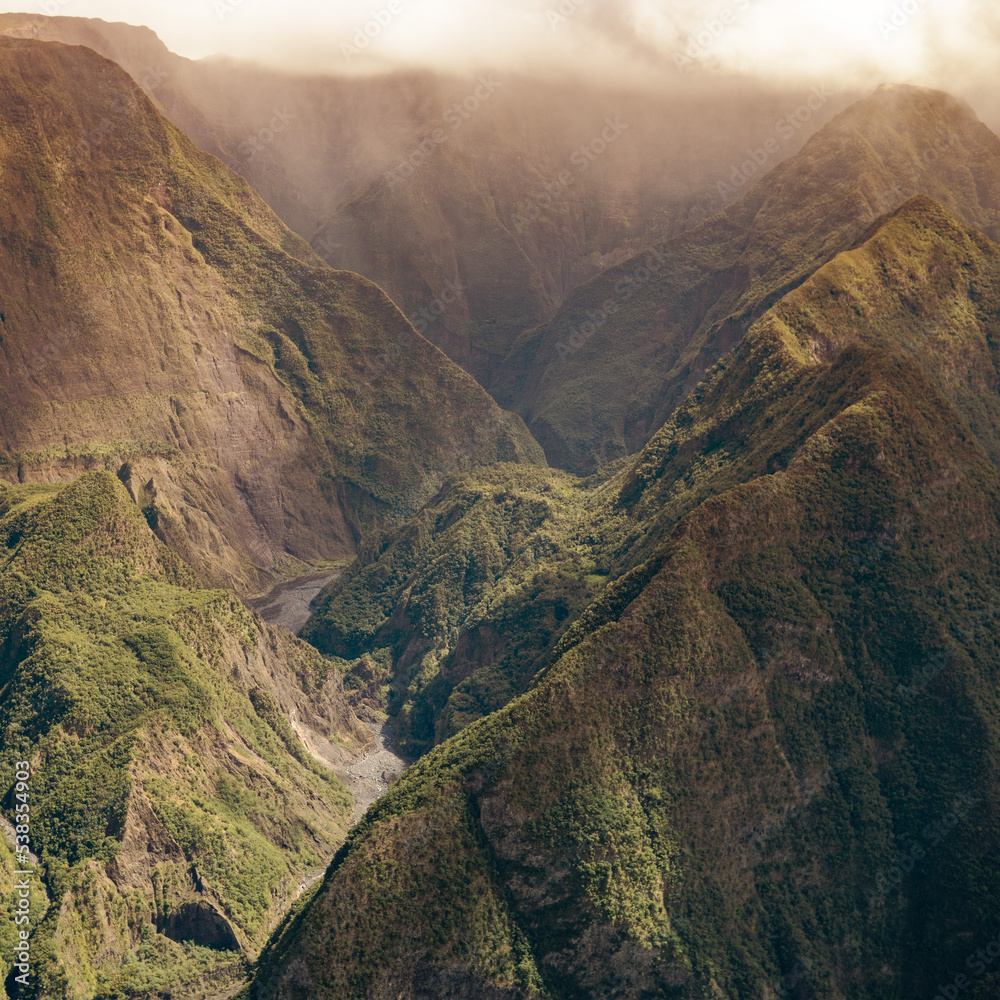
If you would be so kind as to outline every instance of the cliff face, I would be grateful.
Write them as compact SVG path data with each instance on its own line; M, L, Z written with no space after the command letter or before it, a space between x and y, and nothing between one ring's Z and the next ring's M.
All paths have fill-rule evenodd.
M369 735L348 706L340 676L311 648L254 618L229 592L197 590L191 572L158 540L120 482L108 472L86 474L70 484L0 485L0 745L4 767L30 760L31 842L40 859L34 882L49 888L50 908L33 914L32 970L40 995L77 997L157 990L210 973L237 981L311 873L325 865L346 834L354 803L334 774L313 761L292 731L290 721L336 754L332 738L348 751L363 746Z
M963 104L940 92L901 87L884 88L838 115L808 141L802 150L767 174L744 197L701 226L620 264L576 291L550 323L523 334L505 360L491 387L498 401L523 416L553 464L579 473L637 450L667 418L717 360L733 348L754 320L824 263L862 240L874 221L918 194L935 198L959 220L995 238L1000 237L1000 141Z
M419 504L448 473L482 462L542 459L519 419L499 410L485 392L418 334L378 288L353 273L331 271L275 217L243 181L194 147L158 114L124 71L83 48L2 38L0 45L0 170L8 197L0 208L0 387L0 463L10 481L71 479L87 468L117 472L158 533L198 571L201 580L254 590L277 564L346 557L363 529Z
M524 526L511 497L507 554L461 627L469 634L509 617L508 601L544 603L523 581L555 597L570 567L608 574L597 594L571 610L522 695L427 753L352 834L315 900L272 941L254 986L258 997L472 996L551 997L866 997L927 995L991 933L999 871L990 847L998 834L997 623L1000 475L992 458L996 310L1000 249L926 199L915 199L767 312L609 485L555 480L538 522ZM370 555L367 567L334 590L310 627L342 644L413 650L435 618L420 570L399 602L365 610L366 584L407 560L445 569L459 560L464 520L467 564L483 567L498 529L499 493L472 480L440 498L433 516ZM439 648L416 669L403 657L400 672L431 689L449 661ZM996 994L996 973L983 964L967 991L979 999ZM498 660L483 643L480 670Z
M379 284L433 343L488 386L518 334L546 320L576 286L638 251L697 225L735 198L734 168L804 96L796 91L742 88L739 94L690 77L667 94L609 93L579 82L572 85L502 73L467 78L416 72L361 78L288 74L222 60L189 61L170 53L150 31L93 19L0 14L0 33L86 45L124 66L161 112L199 145L247 178L282 219L333 266L359 272ZM804 119L774 138L766 169L797 151L808 136L851 99L826 93ZM539 10L539 28L550 30Z
M503 362L521 333L546 321L577 287L638 252L693 227L722 208L738 192L722 182L760 134L766 133L794 97L783 93L753 93L729 103L679 90L665 98L598 93L490 76L428 98L423 118L413 123L408 144L399 146L378 177L340 204L312 242L332 264L353 267L380 283L410 316L421 318L432 305L440 309L425 334L492 390L504 371ZM831 92L818 104L805 131L795 130L767 155L771 166L797 150L806 137L846 102ZM446 295L446 282L462 286L455 296Z
M232 989L259 957L251 995L261 999L690 997L886 1000L932 994L949 969L968 968L970 998L993 1000L997 971L968 964L998 913L1000 478L1000 248L1000 141L946 95L907 88L884 90L844 113L726 212L593 279L547 324L506 340L559 300L598 243L617 260L629 241L643 185L588 189L518 233L512 207L544 177L513 165L540 141L491 146L490 168L442 142L435 171L368 179L324 231L386 274L408 305L428 293L456 310L433 334L523 411L557 461L580 472L618 457L586 479L547 467L526 428L409 324L380 288L356 274L330 270L225 166L191 146L123 72L88 49L3 37L0 51L0 309L0 769L31 760L32 833L41 892L31 899L39 997L204 996ZM307 751L336 762L367 740L351 706L392 715L406 749L422 757L349 834L351 796ZM325 654L261 623L219 582L250 592L278 570L353 554L359 559L330 587L304 634ZM118 28L92 37L139 61L155 41ZM397 113L423 132L440 96L432 87ZM179 87L177 114L202 113ZM0 842L0 881L15 870ZM398 79L371 100L393 104ZM560 163L558 142L537 162Z
M552 470L499 466L460 479L437 496L408 524L369 541L347 572L332 585L301 634L322 652L352 662L350 677L370 706L393 716L395 736L412 756L425 751L470 723L500 708L529 687L538 671L546 664L560 635L599 592L608 575L606 558L597 550L615 524L596 525L594 495L570 475Z

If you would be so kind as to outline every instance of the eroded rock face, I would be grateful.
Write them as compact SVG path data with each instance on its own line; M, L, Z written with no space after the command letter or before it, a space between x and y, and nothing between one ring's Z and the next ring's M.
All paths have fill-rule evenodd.
M230 592L197 589L192 572L158 539L118 478L95 471L70 484L0 484L0 549L6 569L0 579L0 745L21 751L37 777L32 786L33 841L41 858L38 878L48 886L52 909L32 940L42 981L66 981L72 998L93 997L95 982L141 995L149 981L170 986L232 965L237 980L308 880L316 878L344 840L354 810L351 795L331 770L315 761L292 727L317 734L346 756L356 755L371 736L349 707L340 675L316 650L257 618ZM192 950L191 944L219 952L217 959ZM128 956L143 954L142 970Z
M482 380L492 378L519 334L545 320L574 288L650 245L691 228L723 207L731 170L801 98L800 92L750 87L721 99L700 86L609 94L599 88L510 74L459 76L421 72L335 78L292 74L236 63L176 57L150 30L91 19L20 13L0 16L0 34L83 44L122 65L166 116L200 146L249 179L281 218L335 268L351 269L379 283L435 345ZM769 165L795 152L810 133L850 99L832 95L776 151ZM271 130L273 141L259 142L262 128Z
M266 760L224 719L185 737L153 727L146 730L132 760L127 809L122 825L107 832L122 843L113 860L104 866L92 862L61 901L55 939L66 969L109 968L140 943L150 927L179 944L184 942L253 958L296 894L303 873L288 872L272 893L272 911L265 923L248 928L232 918L233 901L226 887L215 885L205 870L206 859L177 840L165 821L170 808L186 808L192 794L200 798L227 781L254 794L264 794L274 779L273 761ZM309 731L338 737L335 745L345 757L369 738L368 730L355 718L345 698L339 675L323 676L318 656L283 630L262 624L251 648L223 632L218 653L236 691L247 692L265 715L267 703ZM325 860L333 854L346 828L341 806L293 784L284 787L284 821L303 822L311 832L319 858ZM288 834L264 821L260 832L280 846ZM82 942L76 933L81 913L93 916L88 938Z
M9 196L0 209L0 474L11 481L69 480L94 467L118 474L156 532L195 568L202 582L258 592L278 563L349 557L362 530L421 504L449 474L480 462L543 460L520 420L500 410L479 386L418 334L378 287L352 273L332 271L283 225L240 178L198 150L159 114L125 72L87 49L0 38L0 128L9 140L0 150L0 167Z
M178 942L191 942L197 945L218 950L237 950L240 944L230 923L211 905L203 900L195 903L185 903L163 920L158 921L157 929L171 939Z
M181 847L165 828L143 789L141 782L136 780L130 797L121 850L106 870L110 890L122 896L134 890L150 899L151 909L147 920L159 932L177 942L191 942L197 945L222 950L241 951L250 944L246 936L233 927L224 911L224 903L200 875ZM133 945L142 937L142 923L137 922L130 937Z

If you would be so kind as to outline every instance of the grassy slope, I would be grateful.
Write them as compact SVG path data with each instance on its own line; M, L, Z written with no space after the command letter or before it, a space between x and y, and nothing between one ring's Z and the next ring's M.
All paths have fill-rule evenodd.
M2 771L9 776L15 760L32 760L32 847L38 854L54 906L32 940L38 996L99 996L171 986L214 966L242 968L240 955L254 956L305 872L324 863L346 832L353 803L336 777L312 762L284 719L291 707L349 743L363 734L344 702L340 678L310 649L262 626L228 592L195 590L193 576L155 537L118 480L106 473L91 473L69 485L0 486L0 733Z
M771 314L772 321L787 327L816 357L832 358L851 342L859 342L912 358L965 417L980 443L995 462L1000 458L1000 307L1000 250L989 239L958 224L937 202L921 197L911 200L885 221L864 245L831 261L779 304Z
M962 104L939 92L902 87L886 88L841 113L807 142L799 153L773 170L739 201L698 228L656 247L657 255L639 255L589 282L570 298L550 323L525 333L512 350L492 390L500 402L523 415L553 464L578 472L638 450L719 357L728 352L753 320L838 252L850 248L875 219L921 193L941 201L959 220L997 238L1000 233L1000 141ZM617 309L595 333L584 328L589 315L609 302Z
M258 997L370 997L401 990L429 998L446 985L458 996L676 996L888 998L930 994L991 934L999 871L990 847L998 835L997 618L1000 476L958 408L978 419L959 378L968 340L987 358L996 342L969 323L951 348L922 352L901 330L921 292L949 316L965 302L967 316L994 294L996 249L918 200L813 280L827 295L837 275L860 274L853 296L882 306L878 322L856 322L850 338L835 306L828 318L805 287L767 315L685 403L619 479L603 513L622 522L611 537L618 575L570 626L528 693L426 754L353 833L316 900L273 943L255 987ZM856 341L812 354L805 328ZM990 998L998 983L984 972L968 995ZM385 625L378 613L366 622L375 643ZM324 612L351 619L352 608L335 601ZM459 520L428 544L439 553ZM948 284L948 257L967 281ZM922 277L936 261L944 287ZM895 267L911 275L910 286L899 289ZM928 372L897 352L908 346ZM982 421L983 446L990 447L991 424ZM386 550L402 565L399 539Z
M520 419L501 412L473 380L416 333L378 287L352 273L331 271L275 217L244 181L202 152L157 114L143 93L119 68L84 48L0 38L0 171L9 196L0 207L0 311L0 470L7 479L70 479L86 468L123 469L131 490L161 532L206 580L253 588L277 562L340 558L352 552L359 533L432 495L447 472L497 460L541 460Z
M585 482L555 471L508 468L472 475L444 492L411 523L369 543L351 569L337 581L303 635L323 652L353 661L351 682L373 703L396 715L398 735L412 752L420 752L525 690L561 635L607 580L634 566L670 522L647 505L633 519L605 508L604 477ZM1000 250L980 233L963 228L931 199L917 197L889 217L857 249L841 254L773 308L762 322L794 337L815 356L831 362L850 343L860 342L913 359L960 412L991 459L1000 458L1000 409L994 389L1000 381L997 291L1000 287ZM721 485L701 474L717 465L714 447L704 456L686 449L684 458L698 470L702 492L669 499L674 519ZM757 469L780 465L792 444L767 440L767 456L752 448ZM637 489L647 463L638 463L625 491ZM722 439L738 434L716 414ZM649 453L662 458L663 436Z
M608 575L598 556L599 544L611 527L595 528L596 495L570 476L550 470L500 466L464 477L444 491L409 524L370 542L349 571L335 582L301 636L325 653L353 661L348 682L372 708L386 708L396 720L395 735L410 754L422 752L477 718L494 711L525 690L549 656L560 634L594 597Z

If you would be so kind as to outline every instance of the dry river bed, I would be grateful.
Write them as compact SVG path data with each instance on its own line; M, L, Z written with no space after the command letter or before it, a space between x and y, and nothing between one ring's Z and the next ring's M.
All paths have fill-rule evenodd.
M283 625L298 636L311 613L311 603L325 587L340 575L340 570L315 573L285 581L278 584L265 595L245 601L247 605L268 623Z
M345 761L341 753L335 757L326 741L318 741L292 718L291 724L311 752L338 773L355 799L355 809L352 822L356 824L368 809L401 775L411 761L398 754L393 747L391 724L387 723L370 724L371 741L359 755ZM265 622L284 626L297 635L302 629L311 613L311 604L323 589L339 575L339 571L327 571L287 580L277 585L267 594L246 602ZM323 875L322 871L306 882L306 887Z

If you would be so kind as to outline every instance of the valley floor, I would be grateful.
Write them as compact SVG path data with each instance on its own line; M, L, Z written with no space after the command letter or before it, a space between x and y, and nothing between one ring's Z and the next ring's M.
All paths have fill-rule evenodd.
M372 739L359 756L354 756L292 719L291 725L314 757L336 772L347 787L356 803L352 821L355 825L372 804L379 799L402 774L412 761L395 752L391 722L368 723ZM284 581L262 596L245 602L268 624L284 625L297 635L311 614L311 601L340 574L338 570L310 574ZM312 875L303 888L307 888L325 873L323 869Z
M335 570L309 574L283 581L266 594L246 601L248 606L270 624L281 624L297 635L305 624L311 613L311 603L325 587L340 575L341 570Z

